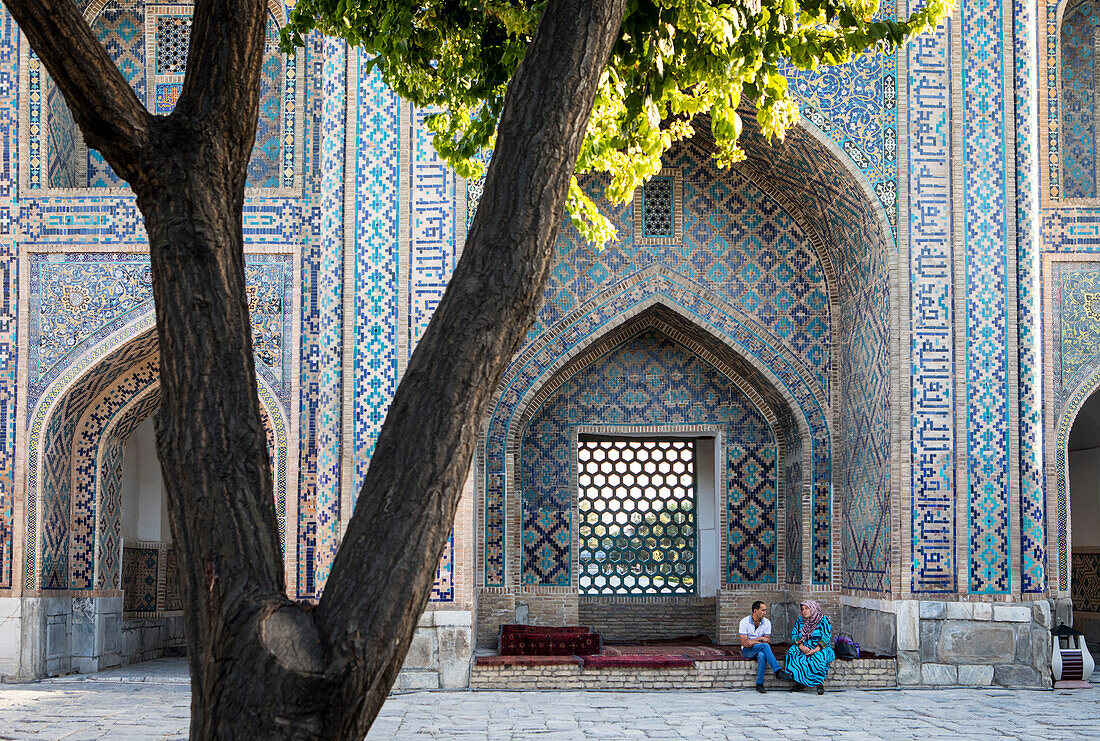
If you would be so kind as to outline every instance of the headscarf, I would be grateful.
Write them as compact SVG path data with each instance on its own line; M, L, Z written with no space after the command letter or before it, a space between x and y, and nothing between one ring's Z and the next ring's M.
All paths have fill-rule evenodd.
M807 600L800 603L800 607L805 606L809 608L810 614L809 618L802 617L803 623L801 637L802 641L807 641L812 635L824 617L823 612L818 602L811 600Z

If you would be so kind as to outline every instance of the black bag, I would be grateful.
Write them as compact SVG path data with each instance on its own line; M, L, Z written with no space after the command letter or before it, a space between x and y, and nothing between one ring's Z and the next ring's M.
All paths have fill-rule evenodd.
M849 660L858 659L860 654L859 645L852 638L849 634L842 633L837 636L834 643L834 649L837 659Z

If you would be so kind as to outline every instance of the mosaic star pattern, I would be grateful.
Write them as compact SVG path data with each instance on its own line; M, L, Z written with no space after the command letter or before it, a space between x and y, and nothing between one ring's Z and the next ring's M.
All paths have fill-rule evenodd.
M96 342L116 331L139 314L152 311L152 283L147 255L128 253L67 253L62 256L37 254L30 260L31 290L38 299L32 306L29 330L33 351L29 357L30 393L27 406L32 406L45 388L65 366ZM284 398L289 391L290 290L292 286L289 257L284 255L250 255L246 257L246 293L250 311L255 354L260 372Z

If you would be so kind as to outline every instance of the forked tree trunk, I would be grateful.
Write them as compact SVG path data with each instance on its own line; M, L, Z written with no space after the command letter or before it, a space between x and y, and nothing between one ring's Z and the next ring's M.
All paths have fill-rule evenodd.
M85 138L134 187L149 235L161 361L162 406L158 419L158 443L179 565L192 684L192 737L362 739L376 716L401 666L427 598L474 449L476 432L504 369L533 322L545 286L565 199L600 77L621 22L626 0L552 0L509 90L483 197L450 285L409 364L381 432L355 511L317 609L295 605L286 597L267 452L259 412L244 282L242 212L246 168L255 132L264 30L264 0L200 0L196 3L185 84L174 114L166 118L148 115L69 0L4 0L64 95Z

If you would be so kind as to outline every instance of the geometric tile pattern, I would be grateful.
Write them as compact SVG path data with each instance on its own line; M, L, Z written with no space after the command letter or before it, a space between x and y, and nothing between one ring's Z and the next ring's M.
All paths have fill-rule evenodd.
M532 416L522 435L519 478L522 495L522 583L530 585L569 585L571 581L571 522L578 498L571 484L577 454L571 443L571 432L578 424L631 425L722 424L726 451L727 504L730 515L727 580L731 582L774 581L776 570L776 442L765 420L744 395L713 367L657 330L650 329L632 337L562 384Z
M673 186L674 180L672 176L654 176L642 186L641 206L643 214L642 219L642 237L670 237L675 236L673 206Z
M269 10L267 22L263 64L261 69L259 111L255 141L247 169L247 186L255 188L293 187L295 135L293 131L295 118L295 58L282 55L277 49L279 28L274 14ZM191 23L190 9L182 6L151 6L147 8L146 32L153 37L151 59L147 60L150 87L147 106L160 115L170 115L181 91L187 56Z
M865 580L860 574L873 574L881 563L890 562L890 537L881 529L887 527L889 506L888 469L891 442L888 434L890 369L888 352L890 257L894 253L884 211L879 211L847 164L824 148L815 138L810 127L795 127L782 142L766 143L752 113L748 109L742 114L745 167L757 182L781 199L785 209L800 216L800 223L812 225L826 260L835 272L835 290L840 306L832 327L840 357L839 381L841 453L835 482L847 505L837 511L847 521L838 535L844 556L851 559L836 573L832 569L833 515L831 463L812 450L810 564L813 583L828 583L831 575L852 567L854 575L840 575L849 583ZM861 445L876 449L872 454L855 448ZM872 553L876 556L865 564L860 561Z
M109 347L95 348L69 367L47 391L29 422L27 450L27 539L28 547L25 553L25 586L29 589L38 588L39 577L44 588L64 589L68 579L68 557L72 439L80 418L89 405L124 372L156 352L156 335L148 330L153 324L149 315L148 320L135 322L135 332L145 332L105 358Z
M426 329L429 321L443 295L456 263L456 237L458 213L456 206L456 175L438 155L431 143L431 135L425 124L425 119L434 109L412 109L410 139L413 148L408 189L410 217L408 286L409 308L408 346L410 355ZM432 602L449 602L454 600L453 562L455 534L451 531L438 567L431 595Z
M1083 612L1100 613L1100 552L1090 552L1074 551L1072 561L1072 593L1073 607L1075 612Z
M596 253L572 227L564 226L558 239L558 258L550 278L545 301L527 341L535 339L590 296L620 282L640 269L658 263L677 271L707 290L714 291L768 329L774 341L790 349L827 395L830 389L831 344L828 292L822 267L804 231L777 203L737 171L718 171L708 154L691 145L675 147L665 158L667 165L683 172L683 224L680 244L646 244L635 238L631 207L601 202L620 238ZM591 196L601 196L598 182L588 182Z
M396 390L398 333L409 330L398 326L398 213L399 195L402 191L400 153L401 101L384 84L377 69L366 72L367 61L364 55L358 55L358 132L356 140L356 182L355 371L354 415L355 423L353 497L363 481L386 412Z
M75 122L59 90L47 76L46 83L46 108L49 113L50 124L47 132L48 176L51 187L67 188L76 187L78 175L77 135Z
M789 584L799 584L803 582L802 538L803 534L802 519L803 444L800 437L793 436L785 439L784 484L785 500L784 505L785 517L784 521L785 529L784 556L785 582Z
M282 185L283 158L281 129L283 124L283 106L286 83L285 78L288 69L293 69L278 50L279 29L273 16L269 12L267 24L264 59L260 79L260 103L254 147L248 165L248 184L252 187L274 188Z
M909 588L915 593L950 593L955 591L955 469L954 256L952 234L951 169L951 111L950 24L942 24L934 33L913 39L906 49L910 89L908 119L910 136L909 155L910 314L911 442L911 472L912 562ZM911 0L910 11L918 4Z
M148 353L148 344L139 339L113 354L102 369L91 372L82 387L99 390L86 394L79 385L61 400L46 426L46 448L42 491L30 490L29 502L38 502L46 513L41 541L42 589L117 589L117 551L121 538L121 451L133 430L159 407L159 364L156 352ZM275 476L276 506L280 536L285 537L286 427L282 412L261 381L261 413Z
M1007 182L1005 156L1005 110L1002 20L1003 8L1001 0L974 0L963 7L963 137L966 280L967 479L969 522L969 592L973 594L1005 594L1011 590L1011 545L1009 527L1008 327L1008 237L1006 230Z
M144 19L141 6L134 3L123 3L113 0L106 4L95 19L92 26L96 36L132 87L140 101L146 97ZM87 153L87 176L83 183L73 180L67 187L126 187L125 183L120 179L97 151L89 149ZM50 127L54 130L58 125L51 112ZM55 181L51 178L51 187L65 187ZM65 112L71 121L71 115L65 106Z
M1039 273L1038 214L1039 200L1037 107L1036 52L1036 6L1024 0L1013 0L1013 15L1015 110L1016 243L1017 328L1019 354L1017 387L1019 411L1020 551L1021 593L1032 594L1045 592L1045 510L1043 472L1043 434L1041 416L1042 375Z
M35 254L30 261L34 295L30 320L32 380L28 412L36 410L30 424L28 501L29 535L34 535L37 510L41 506L43 528L38 542L42 557L42 585L49 589L92 589L97 521L110 525L113 521L95 510L101 504L96 483L103 433L116 411L156 380L155 335L146 329L151 322L147 255L128 253ZM274 388L285 404L289 394L288 359L290 328L289 294L291 287L289 255L266 254L246 256L245 275L264 410L274 415L271 431L278 442L275 463L280 530L285 532L286 427L280 405L268 390ZM131 337L146 333L103 361L94 360L109 348L102 340L114 332L114 348L127 341L117 333L124 324ZM54 404L66 380L98 362L99 366ZM41 490L37 486L36 453L39 439L44 442ZM34 553L27 556L29 584L35 582ZM116 534L109 528L98 533L110 542ZM38 395L50 394L37 409ZM146 369L134 376L135 362Z
M159 549L131 547L126 546L123 550L122 579L122 588L124 592L123 612L155 612L157 608L157 596Z
M93 245L115 246L121 244L148 245L142 217L132 196L106 196L39 197L20 199L18 213L13 210L13 219L19 226L22 244L65 245L78 250ZM300 204L296 199L254 196L246 199L243 211L243 229L245 245L297 245L301 239L303 231L309 226L302 217Z
M777 534L777 448L774 434L758 411L743 403L738 414L727 423L728 435L725 439L728 465L726 507L728 529L726 533L726 583L733 584L776 582L778 545ZM801 482L800 476L793 487L797 491ZM800 544L795 543L795 551L801 551ZM796 506L794 511L801 512L801 506Z
M17 387L18 361L18 250L13 233L14 197L17 178L14 166L18 120L17 41L19 32L6 8L0 15L0 590L13 587L14 509L16 415L20 395Z
M1092 198L1097 196L1096 169L1096 125L1094 105L1096 67L1095 50L1097 28L1100 24L1100 4L1094 0L1070 0L1063 15L1061 30L1061 87L1060 94L1062 115L1061 140L1063 185L1062 194L1064 198Z
M125 372L122 377L90 404L76 427L73 441L72 506L72 516L69 534L69 589L93 589L96 548L97 521L102 525L112 524L121 515L121 503L116 501L107 502L100 498L104 493L100 476L104 469L113 467L100 464L101 448L105 441L104 434L110 432L117 422L116 415L135 398L146 393L159 377L159 355L154 355ZM106 472L121 475L121 469L115 468ZM107 527L107 535L113 536L114 527ZM143 409L147 416L154 408Z
M319 91L311 87L311 113L319 117L315 150L310 154L313 165L311 188L317 233L310 238L312 257L308 265L308 291L303 290L303 301L311 301L303 310L303 371L310 374L301 384L310 406L303 408L303 418L309 420L309 433L304 442L311 461L302 465L302 487L299 493L299 556L298 597L318 597L335 551L340 506L343 358L341 350L343 327L344 182L344 126L346 119L346 45L328 38L310 44L311 64L321 64L313 83L322 86Z
M98 496L95 505L99 513L96 534L94 569L94 584L96 589L121 589L122 534L120 508L123 480L124 446L113 436L104 443L98 465Z
M160 406L159 388L155 388L143 398L134 403L117 415L113 430L104 429L100 436L103 461L99 467L96 480L90 485L94 488L96 507L102 511L98 514L95 577L95 589L116 589L120 583L119 556L122 540L122 515L123 455L126 442L133 431L154 413Z
M295 574L287 576L295 585L294 594L299 600L315 597L313 578L317 539L318 421L321 375L320 310L322 298L329 293L321 290L323 249L321 240L323 208L320 169L323 127L319 125L324 101L321 85L324 61L322 36L311 34L299 55L305 55L305 119L308 123L309 137L303 155L305 173L302 212L311 227L302 245L299 267L300 305L298 404L299 416L297 506Z
M109 0L92 21L93 31L148 109L164 116L172 112L181 91L191 22L190 6L158 6L134 1ZM28 62L28 100L25 104L31 124L27 162L27 183L32 192L44 188L123 188L127 187L98 153L83 146L73 119L55 85L50 81L36 56L30 51ZM295 183L296 119L296 58L283 56L277 51L278 24L273 13L269 13L264 62L261 74L260 108L256 139L248 169L249 188L292 188Z
M177 612L182 608L175 551L171 544L162 542L128 540L122 552L122 573L120 587L124 590L123 609L126 619L161 618L167 612Z
M494 404L485 451L486 533L485 555L486 584L498 585L504 580L504 513L503 466L505 445L517 433L525 395L543 387L543 379L588 341L609 333L623 317L634 314L656 301L665 304L673 314L679 312L701 325L700 334L719 345L715 349L744 378L759 379L754 385L773 407L795 405L808 430L814 452L811 461L815 487L821 485L825 514L818 542L828 542L829 504L829 437L827 421L820 398L785 352L780 352L762 338L767 333L745 315L731 315L725 305L711 303L712 298L672 272L655 265L631 279L622 287L611 289L592 298L589 303L568 315L564 330L521 351L502 381L502 392ZM827 580L828 548L822 547L822 557Z
M190 15L162 15L156 17L155 65L157 75L183 75L186 69L191 21Z

